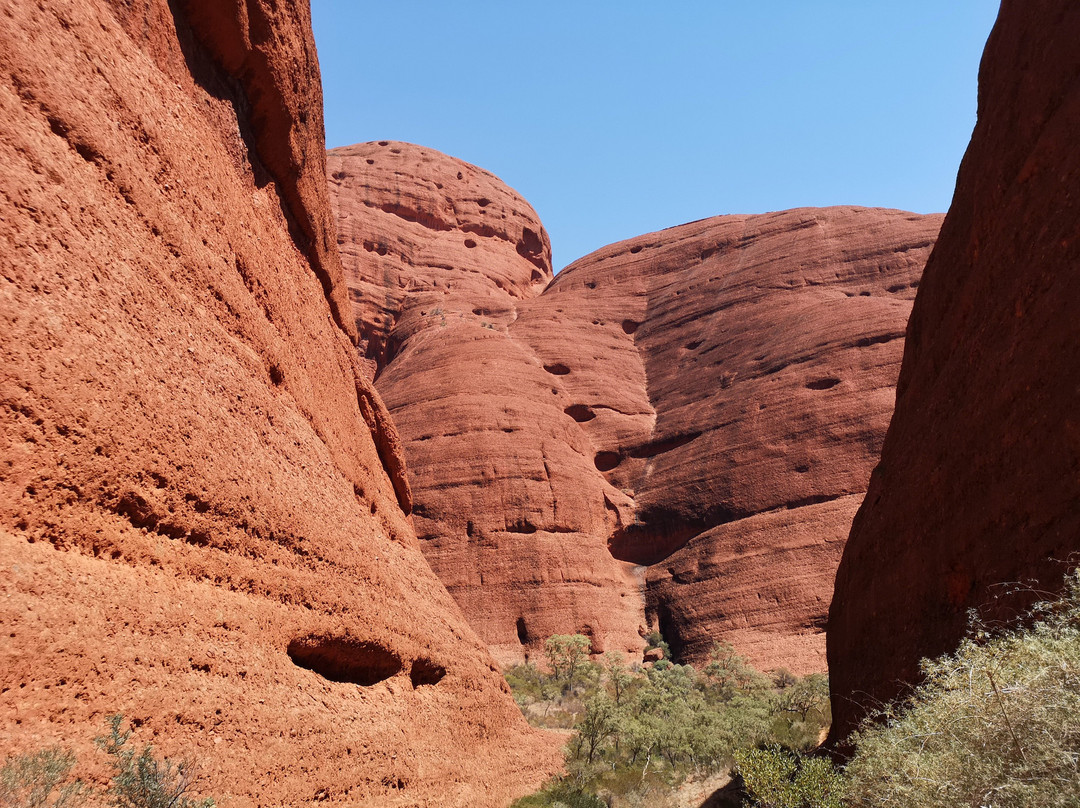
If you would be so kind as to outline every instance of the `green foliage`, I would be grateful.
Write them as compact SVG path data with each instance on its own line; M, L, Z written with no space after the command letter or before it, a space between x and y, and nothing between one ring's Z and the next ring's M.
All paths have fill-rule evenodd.
M589 637L579 634L572 635L553 635L546 640L544 644L545 655L552 672L552 676L556 682L565 682L568 689L572 691L575 677L582 665L587 662L590 645Z
M123 716L115 715L108 718L108 734L95 740L96 745L109 756L114 773L107 791L99 794L79 780L72 780L71 774L76 762L76 755L69 750L54 748L8 759L0 769L0 806L7 808L80 808L87 805L100 805L103 797L115 808L214 808L214 799L195 800L190 796L195 780L193 767L187 760L174 764L167 759L156 759L149 744L138 753L128 745L132 730L123 731Z
M519 706L524 706L532 702L545 700L554 697L556 690L549 677L545 676L536 666L527 662L509 669L504 675Z
M566 750L569 775L533 797L540 802L521 802L521 806L568 804L565 794L597 795L621 805L663 806L673 803L675 790L691 776L702 777L727 770L735 752L783 737L817 737L823 726L815 722L828 712L809 708L802 712L785 709L785 705L800 704L794 694L802 679L791 682L792 695L784 702L765 677L727 645L718 646L705 673L664 659L650 666L628 665L620 653L605 654L602 667L586 660L587 645L566 635L555 635L546 644L551 674L547 676L531 665L517 666L506 674L517 701L533 725L574 727ZM580 653L573 676L578 685L572 692L566 685L571 653ZM802 686L817 694L823 676ZM562 682L555 694L546 682Z
M511 804L511 808L553 808L557 806L565 808L608 808L608 804L595 795L587 792L570 782L563 780L558 780L535 794L520 798Z
M660 631L654 630L645 635L646 646L646 650L657 648L661 649L664 655L664 659L670 659L672 656L670 645L665 641Z
M906 705L882 711L853 736L857 749L847 768L849 802L855 806L902 805L917 808L936 806L966 806L1076 808L1080 801L1080 585L1073 578L1066 598L1054 604L1041 604L1030 614L1031 627L993 635L977 624L955 653L923 663L924 681Z
M729 643L721 642L715 644L710 656L710 661L703 670L717 698L725 701L730 700L738 694L753 695L765 693L770 687L769 679L754 669L745 658L738 654Z
M79 780L71 780L71 771L77 761L73 751L51 748L34 753L8 758L0 770L0 805L12 808L73 808L84 805L89 794L89 788Z
M762 808L842 808L843 778L827 759L816 757L803 757L776 747L736 751L735 756L738 772L742 776L752 805Z
M188 796L194 785L194 768L186 759L174 764L167 758L159 760L154 756L152 748L148 743L138 754L128 744L132 730L122 731L123 716L118 714L108 717L109 734L95 741L111 758L115 772L109 790L111 804L119 808L213 808L215 801L209 798L197 801Z

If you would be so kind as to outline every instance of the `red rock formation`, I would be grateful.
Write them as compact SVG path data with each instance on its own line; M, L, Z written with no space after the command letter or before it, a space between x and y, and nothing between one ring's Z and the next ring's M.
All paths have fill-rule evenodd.
M377 384L402 434L416 498L416 526L427 558L501 662L518 661L551 634L581 631L593 638L593 649L640 653L643 623L658 624L680 658L701 661L722 634L736 639L759 665L805 671L822 669L829 587L850 520L868 477L890 414L904 321L941 217L842 207L704 220L607 247L568 268L544 289L548 263L521 255L525 233L546 247L547 238L529 205L484 171L415 145L384 142L333 150L327 160L345 270L369 357L380 369ZM733 569L746 573L738 587L718 572Z
M231 793L237 805L307 803L317 797L341 804L503 805L558 766L558 749L526 728L489 656L424 560L402 508L410 506L398 438L355 356L325 189L319 80L306 3L280 0L217 3L0 1L0 334L0 679L0 756L57 743L76 745L93 774L103 769L89 742L110 712L122 711L167 756L195 755L213 791Z
M903 682L916 679L918 659L953 649L964 630L968 608L979 607L991 618L1013 616L1035 593L1059 589L1065 566L1080 548L1080 423L1076 399L1080 383L1080 192L1080 155L1075 144L1080 121L1080 7L1063 0L1005 1L987 45L980 72L978 122L958 176L954 199L925 272L909 324L895 413L863 507L856 518L838 573L829 626L829 664L833 690L834 740L842 739L863 714L865 704L896 697Z

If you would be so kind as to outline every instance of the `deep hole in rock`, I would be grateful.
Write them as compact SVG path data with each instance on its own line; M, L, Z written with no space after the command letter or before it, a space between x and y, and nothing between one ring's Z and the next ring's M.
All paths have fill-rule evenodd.
M523 617L518 617L516 623L516 629L519 642L523 645L528 644L530 637Z
M631 254L635 254L640 253L642 249L642 245L637 245L635 246L630 248L630 252Z
M414 688L424 685L432 685L436 684L445 676L446 672L444 667L426 659L420 658L413 661L410 671L410 678Z
M369 686L392 677L402 671L403 663L398 656L378 643L338 637L310 636L293 640L287 648L288 655L296 665L316 673L331 681Z
M526 517L522 517L506 525L507 532L522 534L532 534L537 532L538 528Z
M564 412L571 417L577 422L581 423L593 420L596 416L595 412L587 405L575 404L565 408Z
M567 375L571 372L569 367L562 363L545 364L543 367L545 371L554 375Z
M607 472L617 467L621 462L622 458L618 452L608 451L602 451L595 454L594 462L597 469L602 472Z
M834 377L827 377L808 382L805 386L807 389L814 390L824 390L829 389L839 384L841 380Z
M474 248L477 246L477 242L472 239L465 239L464 244L467 248Z
M640 325L640 323L631 319L624 319L621 324L624 332L629 335L634 334Z

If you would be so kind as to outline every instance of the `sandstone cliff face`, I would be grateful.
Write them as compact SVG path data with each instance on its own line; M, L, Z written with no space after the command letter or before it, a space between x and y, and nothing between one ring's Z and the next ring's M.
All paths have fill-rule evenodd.
M903 682L916 679L918 660L953 649L964 630L968 608L979 607L991 618L1009 617L1039 592L1059 590L1066 563L1074 563L1080 531L1080 424L1076 400L1080 382L1080 192L1080 158L1075 139L1080 127L1080 7L1060 0L1025 3L1006 0L984 54L980 75L978 122L958 176L955 196L913 307L897 394L896 410L863 506L856 519L837 575L828 645L836 739L842 739L863 714L865 704L896 697Z
M397 435L356 357L325 184L319 80L306 3L281 0L203 4L157 0L23 3L0 2L0 291L0 624L0 755L59 743L77 745L93 774L102 772L89 743L109 713L123 711L164 754L197 756L212 790L231 793L236 805L330 803L502 805L558 766L558 750L525 727L492 661L422 557L406 515L410 502Z
M551 634L579 631L592 637L594 651L640 652L645 625L659 626L680 658L701 662L715 640L726 636L765 668L783 665L802 672L824 668L823 630L834 569L889 419L905 320L941 217L843 207L708 219L609 246L577 262L544 287L551 271L520 248L529 232L546 248L547 240L532 208L484 171L415 145L384 142L331 151L328 164L346 274L379 388L403 437L416 501L415 518L424 553L501 663L519 661Z

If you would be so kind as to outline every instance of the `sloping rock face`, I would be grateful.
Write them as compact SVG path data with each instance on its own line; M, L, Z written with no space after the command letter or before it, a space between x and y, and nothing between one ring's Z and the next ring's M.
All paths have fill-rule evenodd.
M953 649L964 631L968 608L979 607L989 619L1009 618L1036 595L1061 589L1065 567L1080 548L1080 422L1076 396L1080 385L1080 193L1080 157L1075 140L1080 127L1080 7L1059 0L1028 3L1005 1L984 53L980 75L978 122L958 176L954 199L916 299L909 326L895 412L865 503L857 516L837 576L828 645L836 739L842 739L874 701L890 700L918 676L918 659Z
M108 713L123 712L165 755L196 757L212 791L232 794L231 804L503 805L557 767L559 751L525 726L491 658L426 563L405 514L410 504L398 437L356 357L325 183L319 79L306 2L279 0L219 3L10 1L0 3L0 425L0 756L56 744L76 746L92 778L104 770L90 743Z
M428 559L501 663L521 661L553 633L583 632L592 638L593 651L640 652L646 626L659 627L681 660L702 661L719 638L732 640L759 665L805 671L824 669L824 627L834 569L889 419L904 327L916 285L942 218L893 211L841 208L713 218L612 245L577 262L547 285L549 266L522 251L529 231L546 248L547 240L531 207L487 173L427 149L386 141L331 151L328 162L345 271L377 384L402 434L414 490L416 529Z

